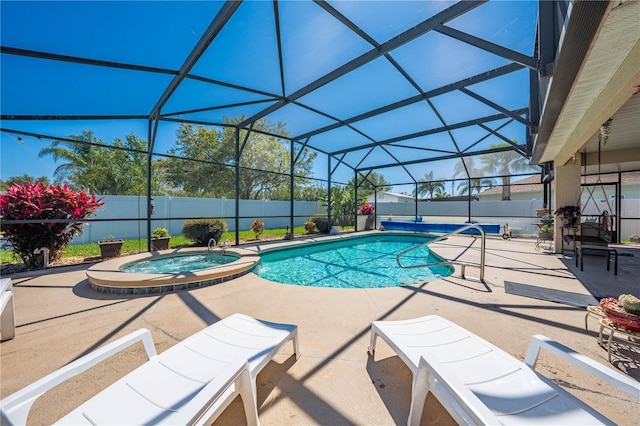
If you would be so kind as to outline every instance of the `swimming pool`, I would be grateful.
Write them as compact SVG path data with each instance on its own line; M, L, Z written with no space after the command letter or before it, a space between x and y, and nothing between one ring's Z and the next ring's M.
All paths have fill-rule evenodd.
M326 242L307 243L289 247L268 250L260 253L260 263L255 272L260 276L268 280L283 283L307 286L342 288L375 288L405 286L426 282L451 275L455 269L451 266L442 266L430 268L417 268L403 269L398 266L395 259L398 253L426 242L434 238L429 236L383 233L385 234L343 238ZM440 262L444 260L431 252L426 246L403 257L403 264L411 265Z

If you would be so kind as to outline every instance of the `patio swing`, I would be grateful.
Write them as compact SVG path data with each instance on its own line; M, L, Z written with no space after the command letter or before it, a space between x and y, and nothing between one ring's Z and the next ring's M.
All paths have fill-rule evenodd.
M598 137L598 178L593 186L587 186L586 159L586 154L583 162L584 172L583 171L584 181L581 191L581 200L585 189L588 193L588 197L581 207L583 213L592 201L597 213L596 215L590 215L585 221L581 223L581 239L583 243L587 240L594 240L594 242L603 242L607 244L612 242L614 233L613 230L613 217L609 212L613 211L607 197L601 177L601 153L602 145L607 143L612 120L610 117L606 122L601 125ZM607 209L601 210L594 196L597 188L601 189L604 201L606 204Z

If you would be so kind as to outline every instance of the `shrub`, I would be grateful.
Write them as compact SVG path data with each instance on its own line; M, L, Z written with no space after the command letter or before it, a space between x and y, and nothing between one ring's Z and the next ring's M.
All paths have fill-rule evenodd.
M311 234L312 233L316 232L316 223L310 219L304 223L304 227L307 233Z
M223 233L227 231L227 222L221 219L203 219L188 219L183 226L182 232L184 236L195 241L199 245L206 246L211 238L217 241L219 241Z
M3 221L10 220L37 220L41 223L7 224L3 222L3 233L5 240L10 243L15 254L26 264L31 267L37 267L39 257L34 256L34 250L42 248L48 248L50 261L58 260L62 256L62 251L76 234L82 234L83 220L92 215L97 208L105 203L102 199L97 200L94 194L89 195L83 191L75 192L66 185L45 185L40 182L32 183L27 181L25 185L15 184L7 188L7 192L0 195L0 217ZM70 220L74 222L48 222L52 220Z
M264 230L264 222L260 220L256 219L252 224L250 230L255 233L255 238L258 239L263 232Z
M170 236L169 231L165 228L157 228L153 230L151 234L151 238L165 238Z
M317 228L320 233L328 234L329 232L329 225L328 218L325 216L314 216L309 219L309 220L315 223L316 228Z

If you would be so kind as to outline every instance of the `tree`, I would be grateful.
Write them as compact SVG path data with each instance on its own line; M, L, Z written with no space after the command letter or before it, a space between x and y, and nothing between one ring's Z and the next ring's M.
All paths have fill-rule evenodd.
M319 184L311 182L307 179L299 177L295 177L294 190L294 200L303 201L314 201L325 200L327 196L326 189ZM267 198L271 200L290 200L290 190L288 185L286 186L281 186L268 192Z
M161 161L159 167L162 171L163 183L170 187L182 189L184 195L201 197L234 198L234 169L232 165L235 152L235 144L224 144L222 132L215 128L207 129L201 126L194 127L190 124L181 124L176 133L177 139L173 147L167 152L171 157Z
M65 183L76 190L83 189L100 194L120 195L145 194L147 190L147 165L146 142L133 134L126 135L124 142L116 137L112 145L108 145L94 136L91 131L83 131L81 135L73 135L68 138L74 141L66 141L56 140L48 147L43 148L39 153L39 157L51 155L55 161L65 161L54 170L54 177L59 181ZM152 193L159 193L158 178L152 180Z
M479 159L483 165L482 169L485 173L500 176L502 180L502 200L511 200L511 191L510 187L511 179L511 174L531 170L535 170L535 168L529 165L525 157L514 151L504 151L500 152L494 152L481 155ZM509 145L505 143L490 146L490 148L501 148Z
M417 190L413 190L413 195L419 197L424 195L429 194L429 198L433 198L435 192L439 190L444 192L445 186L443 182L434 182L434 178L433 171L428 171L430 172L424 174L423 178L417 182Z
M234 168L236 144L236 132L233 126L247 118L243 116L224 120L229 126L222 129L207 129L201 126L194 127L190 124L181 124L178 130L176 145L168 153L175 158L166 159L163 166L164 178L169 186L183 188L187 195L218 197L235 197ZM290 171L290 141L284 141L272 134L286 135L284 123L272 124L263 119L254 123L253 130L247 134L244 130L240 132L241 152L239 159L239 173L240 188L239 199L289 199ZM307 182L302 176L310 175L316 154L306 147L295 153L297 159L293 172L297 177L294 182L294 194L296 189L305 186ZM182 158L193 160L187 163Z
M367 197L367 196L376 192L391 190L391 185L384 177L384 176L374 171L372 171L365 175L366 179L362 176L358 175L357 182L359 183L358 190L358 194L359 198ZM351 187L355 187L356 178L353 177L348 181L347 186Z
M0 181L0 183L3 188L12 186L15 184L25 185L28 182L32 183L41 182L44 186L49 185L48 177L44 176L37 178L31 176L27 174L23 174L22 176L13 176L9 177L6 181Z

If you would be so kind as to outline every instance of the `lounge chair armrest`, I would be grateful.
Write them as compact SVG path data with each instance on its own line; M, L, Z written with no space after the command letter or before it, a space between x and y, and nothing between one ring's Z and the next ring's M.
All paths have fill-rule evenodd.
M458 424L498 424L499 422L491 411L458 377L451 369L432 355L426 354L420 358L417 373L414 378L413 391L414 399L419 399L414 407L414 401L412 401L411 413L409 421L410 424L420 424L420 418L425 399L429 391L433 393L455 419Z
M535 370L535 366L541 349L544 348L604 381L629 394L636 398L640 398L640 383L613 369L593 360L588 357L577 352L570 348L542 335L533 335L530 341L524 361L531 369Z
M156 356L155 346L150 332L146 329L139 329L84 356L74 361L0 401L0 408L2 412L2 424L25 424L32 405L39 396L61 383L85 371L111 356L142 340L148 358L150 359Z

